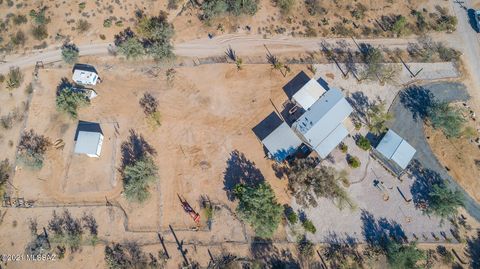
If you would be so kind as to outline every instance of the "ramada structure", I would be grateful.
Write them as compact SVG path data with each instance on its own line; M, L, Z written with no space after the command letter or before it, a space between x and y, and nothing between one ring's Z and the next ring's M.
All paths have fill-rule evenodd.
M378 159L393 173L397 176L399 176L403 173L414 156L416 151L408 142L392 130L390 129L383 137L379 144L377 146L372 152L374 156Z
M293 107L288 110L288 114L294 114L300 111L300 116L294 120L290 127L284 120L275 126L271 132L264 137L258 135L258 131L264 123L263 122L258 125L254 129L268 152L269 157L280 162L284 160L288 157L297 153L299 148L304 152L305 146L314 151L322 158L326 158L329 154L349 133L344 123L354 109L352 107L344 97L341 91L335 88L324 88L316 79L310 79L290 97Z

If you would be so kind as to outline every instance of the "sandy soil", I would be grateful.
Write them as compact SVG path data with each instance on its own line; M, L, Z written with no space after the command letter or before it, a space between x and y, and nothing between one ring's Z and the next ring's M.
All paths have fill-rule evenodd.
M476 144L465 138L454 139L450 140L445 137L442 132L427 126L425 130L430 145L433 151L441 163L450 170L449 172L460 184L468 194L479 202L480 202L480 168L475 165L475 160L480 160L480 149Z
M148 14L157 14L161 10L169 11L169 18L175 26L176 32L175 40L179 42L204 37L209 33L215 34L248 32L246 26L250 26L252 33L268 36L283 34L295 36L304 36L308 25L320 36L327 36L332 35L331 29L337 22L348 21L347 28L351 29L355 35L361 35L361 29L353 27L353 22L360 25L379 29L375 36L385 36L389 33L381 31L374 21L383 15L403 15L413 24L414 18L409 15L411 9L421 10L425 7L428 12L436 12L434 6L439 5L448 7L447 3L423 0L408 4L404 1L392 1L383 0L379 1L365 0L355 1L364 5L367 9L363 19L353 19L351 12L355 9L355 4L348 0L343 0L334 2L328 1L321 2L321 6L327 10L326 14L309 15L303 1L297 1L290 14L283 16L271 0L261 0L259 4L259 11L252 17L231 17L214 20L208 25L199 20L200 9L188 8L182 12L183 6L190 1L180 1L177 10L167 10L167 1L111 1L100 0L96 1L77 1L24 1L11 7L7 7L6 0L0 7L0 14L21 14L27 16L31 9L36 9L42 6L48 6L47 13L51 20L48 26L49 37L42 41L35 40L30 33L32 23L29 18L27 24L14 25L11 21L6 30L0 35L4 40L2 45L8 44L11 35L19 30L24 32L27 38L24 47L16 47L19 52L31 50L35 46L40 46L44 40L47 45L54 44L60 44L66 40L70 40L78 44L83 44L101 41L100 35L104 35L106 41L111 41L116 33L127 27L134 27L134 11L141 10ZM77 22L81 19L86 20L92 25L86 32L80 33L75 29ZM103 26L106 19L112 20L112 26L108 27ZM81 9L80 2L85 2L85 7ZM326 24L320 23L320 19L326 19ZM122 23L117 25L117 21Z

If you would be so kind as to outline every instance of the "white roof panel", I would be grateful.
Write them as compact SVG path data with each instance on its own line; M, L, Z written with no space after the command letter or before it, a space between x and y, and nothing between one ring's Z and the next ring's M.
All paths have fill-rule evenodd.
M306 110L310 108L326 91L325 90L318 82L318 81L313 78L309 81L292 96L292 99L304 109Z
M79 131L74 151L76 153L94 155L99 155L100 152L103 139L103 135L101 133L95 132Z
M314 149L319 155L322 158L326 158L331 151L347 136L349 132L348 131L343 125L344 124L339 124L321 143L317 145Z
M376 150L387 158L393 161L397 164L403 169L405 169L417 151L405 140L397 134L392 130L388 130L384 137L382 139L379 144L376 148Z
M77 83L89 85L95 85L97 82L98 75L94 72L88 71L87 70L75 69L73 73L72 79Z
M406 168L413 157L415 155L416 151L409 143L404 140L403 139L401 143L399 146L396 151L391 158L394 162L398 164L402 169Z
M289 126L284 122L265 138L262 142L267 149L275 160L279 161L283 161L286 157L295 152L295 151L302 143L302 142Z

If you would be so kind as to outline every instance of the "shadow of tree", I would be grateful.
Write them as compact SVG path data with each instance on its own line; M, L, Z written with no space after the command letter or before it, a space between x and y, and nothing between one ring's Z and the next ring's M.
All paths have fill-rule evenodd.
M250 246L250 251L254 259L260 261L264 264L265 268L278 268L299 269L301 268L299 262L295 260L291 252L287 249L280 249L273 245L271 240L266 240L258 238L255 238Z
M64 89L68 88L72 89L73 88L73 84L65 77L63 77L60 81L58 85L57 86L56 93L57 97Z
M331 268L341 268L344 264L345 260L350 257L358 264L363 264L363 258L358 252L358 243L357 239L347 234L343 238L334 232L329 232L327 236L324 238L325 244L324 254L327 260L329 261Z
M351 104L354 109L354 112L350 115L352 115L353 119L362 122L366 122L367 120L367 113L370 108L374 105L376 104L376 100L370 100L368 96L366 96L363 92L359 91L350 94L350 96L346 97L347 101Z
M362 209L361 218L363 225L362 229L363 231L362 233L368 245L375 248L379 247L384 250L386 249L389 241L393 240L399 243L404 243L409 241L405 234L401 225L394 221L390 221L385 218L381 218L378 220L376 220L372 213Z
M412 112L414 120L421 119L425 119L428 113L428 109L435 104L434 94L429 90L422 87L417 86L413 86L403 91L400 94L400 101L403 105L406 108Z
M234 199L233 190L236 185L242 183L251 186L255 186L263 182L265 179L261 172L255 165L255 163L247 159L244 154L238 151L239 150L235 150L230 153L230 157L227 161L227 167L224 173L224 190L226 191L228 199L233 201Z
M414 159L411 163L408 168L410 173L415 180L410 189L413 199L413 201L417 207L424 205L428 205L429 199L429 194L432 189L433 185L445 185L444 181L438 173L432 170L424 168L418 160Z
M127 141L123 142L121 146L122 160L122 169L129 165L130 165L146 156L148 154L153 155L157 154L154 148L150 146L148 142L143 138L143 136L137 133L133 129L129 129L130 135Z
M477 238L473 237L467 240L467 252L471 259L470 262L471 268L480 268L480 231L478 232L477 233Z

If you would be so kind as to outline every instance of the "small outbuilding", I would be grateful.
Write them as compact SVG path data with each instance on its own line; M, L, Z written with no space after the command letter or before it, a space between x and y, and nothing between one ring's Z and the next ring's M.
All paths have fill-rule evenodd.
M389 129L376 148L376 151L385 157L388 161L392 161L402 170L406 169L409 163L415 155L416 151L409 143L393 131L393 130Z
M80 121L78 125L77 130L75 137L75 145L74 152L78 154L85 154L90 157L100 157L101 151L102 146L104 137L99 124L97 123L88 122Z
M309 109L326 91L318 82L318 81L313 78L312 78L295 93L294 93L292 97L292 101L293 101L300 106L305 110Z
M96 85L97 83L100 79L96 70L93 66L85 64L75 64L73 71L72 80L76 83L84 85Z

